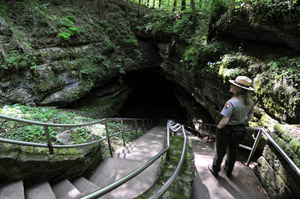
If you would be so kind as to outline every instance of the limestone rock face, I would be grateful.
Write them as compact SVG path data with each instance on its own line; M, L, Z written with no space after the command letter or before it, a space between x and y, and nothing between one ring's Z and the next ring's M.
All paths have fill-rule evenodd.
M255 3L248 2L240 5L238 9L231 10L222 15L217 21L212 32L217 33L222 35L226 34L240 40L249 40L258 43L264 43L267 45L284 46L300 52L300 40L297 15L299 15L298 5L291 5L287 2L276 3L272 5L261 2L255 4Z
M0 17L0 104L11 104L16 103L32 105L55 106L63 107L74 102L91 93L92 88L102 87L113 82L118 82L122 85L122 77L128 72L150 67L158 67L161 61L156 49L152 44L139 40L132 31L128 20L125 16L125 2L112 0L107 2L107 9L105 13L105 18L101 19L93 1L85 2L84 6L79 2L70 5L69 2L59 2L42 5L36 5L36 10L43 9L50 11L41 16L38 11L33 14L23 1L16 7L15 2L6 2L7 18ZM114 92L119 93L124 89L117 90L118 86L110 93L105 96L118 99ZM74 31L71 35L62 34L69 28ZM76 10L76 14L70 11L62 12L61 7L72 10ZM83 16L82 13L89 13L89 16ZM121 98L126 101L126 94Z
M52 180L59 181L65 178L73 179L83 174L84 173L94 169L97 164L102 160L102 155L99 147L92 146L80 149L55 149L54 151L55 155L50 155L48 149L14 145L4 143L0 143L1 161L0 169L1 183L5 183L21 179L30 181L32 183L41 182L47 180Z

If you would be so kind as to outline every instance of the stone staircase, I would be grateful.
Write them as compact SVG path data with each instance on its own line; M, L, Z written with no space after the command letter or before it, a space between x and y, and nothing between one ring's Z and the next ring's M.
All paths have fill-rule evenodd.
M83 176L73 181L66 179L55 184L50 184L49 182L45 182L29 187L26 186L23 181L12 182L0 188L0 199L74 199L82 197L112 183L128 174L140 166L164 148L164 144L166 132L166 127L162 126L156 126L138 139L115 151L114 157L109 157L100 163L91 176L87 177L87 178ZM157 161L140 174L135 177L121 186L102 197L104 199L112 199L117 198L128 199L136 197L151 187L156 180L160 159L157 160Z

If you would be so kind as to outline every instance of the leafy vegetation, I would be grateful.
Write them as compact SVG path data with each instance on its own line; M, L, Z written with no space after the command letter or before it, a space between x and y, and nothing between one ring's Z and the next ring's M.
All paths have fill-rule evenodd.
M13 51L10 52L10 53L4 61L4 62L0 67L2 69L15 72L19 71L21 69L29 69L27 68L34 70L38 67L36 63L37 59L36 56L31 53L32 52L20 53L19 51L15 50Z
M74 24L75 20L75 16L73 15L69 15L66 17L62 18L62 26L64 26L60 29L60 33L58 35L59 38L65 41L70 39L70 37L75 36L79 34L79 29Z
M282 76L289 77L289 78L294 80L295 84L294 85L299 91L300 89L300 75L299 77L300 69L300 59L299 57L293 58L286 57L282 57L277 60L270 61L267 65L267 66L269 69L269 73L273 80L274 78L275 80L275 76L281 75Z
M86 123L94 121L94 119L80 115L73 111L62 110L51 107L40 107L40 108L14 104L16 105L5 106L0 109L0 114L18 118L49 123L69 124ZM64 140L71 144L78 144L104 138L106 137L106 129L104 124L96 124L96 125L84 127L68 128L50 127L49 131L51 138L53 144L63 144L61 139L59 138L62 132L66 133L68 140ZM0 130L0 137L8 139L30 142L47 143L47 142L43 126L34 125L30 125L23 123L5 120L1 119L0 122L1 125ZM121 122L114 122L108 122L108 133L111 135L122 130ZM137 132L129 131L124 132L125 141L130 141L143 133L139 128ZM122 145L122 134L111 138L111 142L117 147ZM128 123L124 124L124 129L134 129L134 124ZM108 148L107 143L104 142L104 150L108 153Z

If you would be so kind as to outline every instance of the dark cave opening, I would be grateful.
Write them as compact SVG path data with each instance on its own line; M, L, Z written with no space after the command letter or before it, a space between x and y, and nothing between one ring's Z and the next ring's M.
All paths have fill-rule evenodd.
M180 104L175 95L175 90L178 85L166 79L162 71L155 69L145 69L141 71L137 71L129 73L124 77L124 81L134 81L134 89L129 95L126 101L120 111L120 117L154 118L161 119L166 119L187 120L187 113L185 109Z

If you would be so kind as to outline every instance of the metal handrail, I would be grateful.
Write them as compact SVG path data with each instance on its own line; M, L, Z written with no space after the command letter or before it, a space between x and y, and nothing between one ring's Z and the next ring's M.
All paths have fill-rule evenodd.
M263 134L266 136L269 141L275 148L283 157L291 167L294 172L300 177L300 170L297 166L289 157L274 140L267 132L265 129L256 127L247 127L247 130L253 130L258 131L257 135L253 144L252 147L247 146L240 144L239 143L239 147L246 149L250 151L251 151L248 157L246 164L246 166L249 166L251 160L257 148L259 142ZM199 123L203 125L216 126L216 124L207 124L199 122L192 122L195 123Z
M87 123L71 124L61 124L49 123L34 121L23 119L8 116L0 114L0 119L3 119L18 122L25 123L30 125L34 125L43 126L44 128L45 133L47 141L47 144L36 143L32 142L19 141L15 140L0 138L0 142L2 142L21 145L28 146L40 147L49 148L50 154L54 154L54 152L53 148L74 148L92 145L107 140L109 143L110 154L112 157L112 151L110 143L110 136L108 132L107 122L110 121L121 121L122 123L122 128L123 130L111 136L115 136L120 134L124 132L131 131L135 130L137 133L137 121L142 121L143 123L143 128L145 127L144 124L145 119L147 122L147 126L151 125L152 124L152 120L143 118L106 118L96 121ZM106 128L106 137L90 142L80 144L68 145L52 145L52 142L50 138L49 127L76 127L91 126L96 124L103 123L104 121ZM124 121L127 120L135 121L135 129L133 129L127 130L129 129L124 130L123 125L123 121ZM124 141L124 137L123 135L123 139ZM125 145L125 141L123 144Z
M150 197L150 199L156 199L163 195L169 187L173 182L179 173L184 161L185 156L186 152L187 137L186 134L185 130L183 125L178 129L172 129L171 127L172 131L173 131L177 130L178 132L181 128L184 138L184 141L181 156L179 162L174 172L171 176L165 183L155 194Z
M183 164L186 151L186 147L187 139L183 124L180 128L175 129L172 125L174 121L169 121L167 125L167 146L153 157L141 166L127 175L111 184L101 189L83 197L80 199L93 199L98 198L102 196L120 186L139 174L147 168L165 153L169 151L170 147L170 129L174 132L176 129L176 132L180 130L181 129L184 136L184 142L181 157L177 166L173 174L172 175L161 188L154 195L149 198L153 199L157 199L158 198L165 193L165 192L175 179L179 172Z
M274 140L266 131L265 129L261 128L254 127L250 127L249 130L258 130L258 135L257 135L254 143L250 154L247 161L247 166L249 166L250 162L251 159L254 154L255 151L258 145L258 143L261 137L261 132L263 133L275 148L283 157L291 167L294 172L300 177L300 170L297 166L289 157Z

